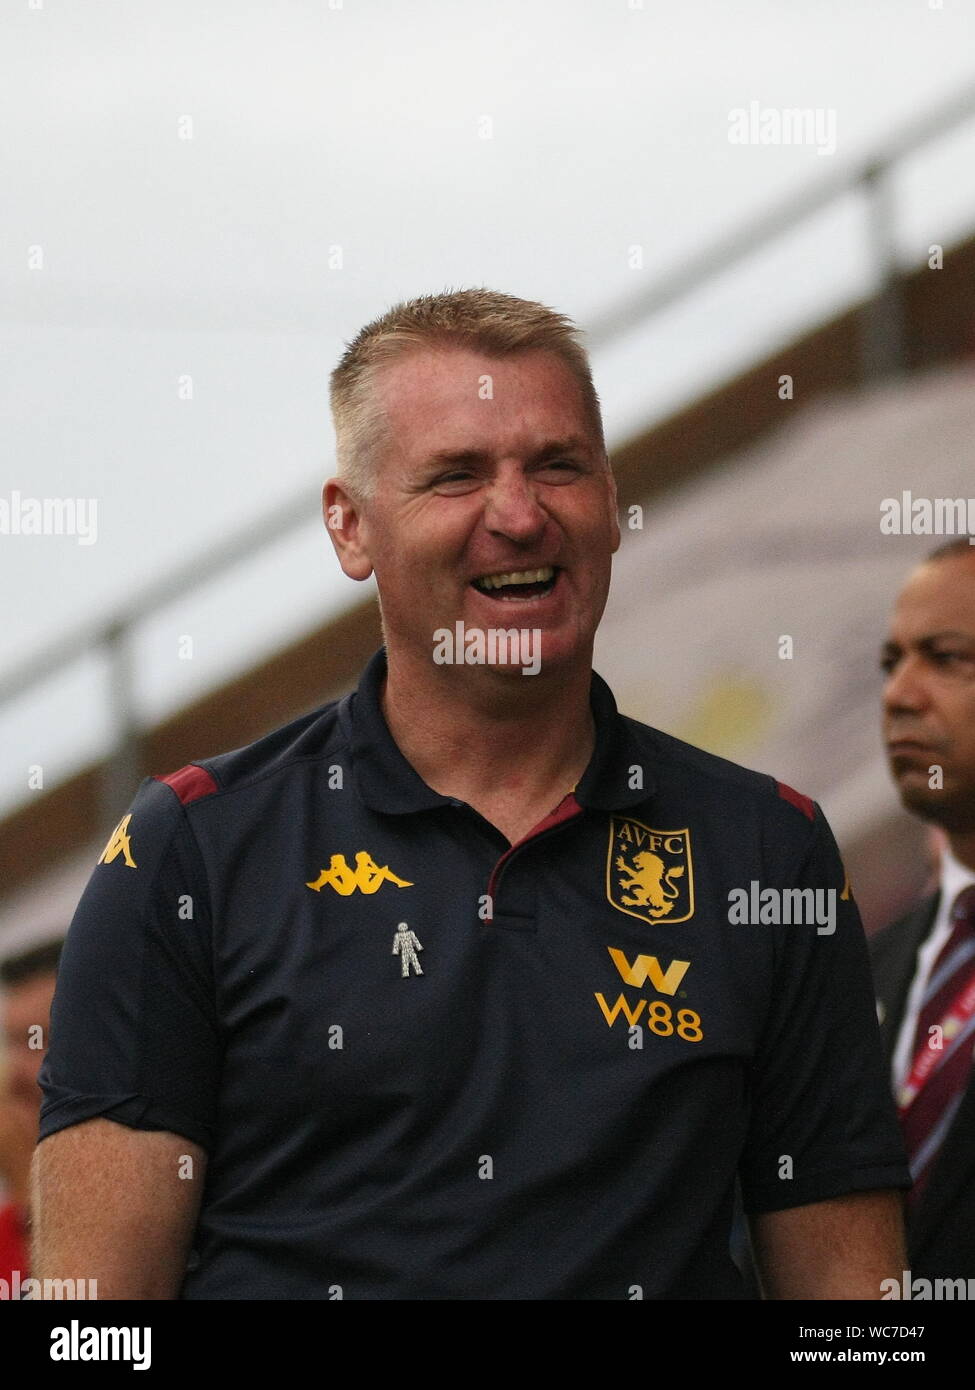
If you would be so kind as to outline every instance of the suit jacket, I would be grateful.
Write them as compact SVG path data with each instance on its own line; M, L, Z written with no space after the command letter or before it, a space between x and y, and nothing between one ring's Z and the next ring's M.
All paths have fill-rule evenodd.
M975 1279L975 1067L967 1090L931 1173L922 1198L908 1214L907 1231L911 1267L914 1277ZM892 1059L912 980L916 969L917 954L934 921L940 896L936 893L872 938L870 945L876 993L880 1005L881 1031L888 1060Z

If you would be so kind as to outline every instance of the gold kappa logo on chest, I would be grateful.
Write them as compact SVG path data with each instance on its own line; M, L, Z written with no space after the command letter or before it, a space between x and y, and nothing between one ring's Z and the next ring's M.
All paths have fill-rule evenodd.
M343 853L331 854L328 868L323 868L317 879L307 882L305 886L317 892L328 886L341 896L350 896L357 891L366 895L375 894L386 882L400 888L413 886L412 882L398 876L386 865L377 865L369 852L360 851L355 854L355 868L349 866Z
M610 819L609 842L607 858L607 898L618 910L646 921L665 921L669 924L688 920L695 912L690 829L659 830L627 817L613 815Z

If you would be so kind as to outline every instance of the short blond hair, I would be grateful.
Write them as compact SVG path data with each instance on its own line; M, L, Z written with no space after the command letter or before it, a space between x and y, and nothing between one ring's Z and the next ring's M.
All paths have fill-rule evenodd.
M377 458L387 439L386 420L374 384L378 371L409 353L426 348L457 347L476 350L497 358L531 350L546 350L562 360L579 384L587 417L604 455L605 445L599 399L594 386L587 353L578 340L579 330L568 317L542 305L482 287L424 296L401 302L361 329L348 346L330 378L330 401L336 436L338 473L353 494L366 499L374 494Z

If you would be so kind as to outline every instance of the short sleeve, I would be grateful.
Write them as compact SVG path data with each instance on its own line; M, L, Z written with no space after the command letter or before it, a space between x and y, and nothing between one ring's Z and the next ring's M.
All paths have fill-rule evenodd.
M911 1182L883 1058L864 931L833 836L820 807L813 805L812 840L794 874L784 874L778 888L813 891L791 900L806 907L802 922L784 920L766 929L775 934L774 990L750 1077L750 1125L740 1169L744 1209L750 1213L786 1209L858 1191L909 1187Z
M169 786L148 778L102 852L70 925L61 958L52 1012L50 1045L39 1077L42 1093L40 1140L62 1129L98 1116L138 1129L170 1130L208 1149L213 1143L221 1049L214 990L210 919L204 868L182 804Z

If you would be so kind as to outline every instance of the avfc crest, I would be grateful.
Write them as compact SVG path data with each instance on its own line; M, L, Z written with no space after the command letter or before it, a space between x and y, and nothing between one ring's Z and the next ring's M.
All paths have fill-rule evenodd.
M621 911L645 921L675 923L688 920L694 912L693 873L689 830L655 830L635 820L615 815L610 818L609 845L607 863L607 895L610 902Z

